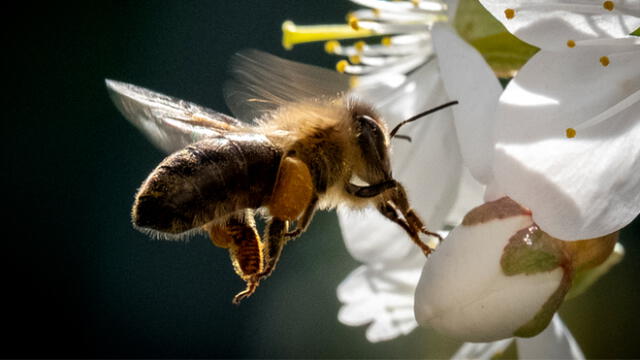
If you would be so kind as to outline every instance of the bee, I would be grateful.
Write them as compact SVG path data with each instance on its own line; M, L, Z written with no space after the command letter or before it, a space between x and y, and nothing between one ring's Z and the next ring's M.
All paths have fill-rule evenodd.
M305 232L318 209L331 209L343 204L357 209L372 205L383 215L400 226L427 256L432 250L419 237L420 233L440 238L437 233L430 232L410 205L404 187L393 178L389 158L390 140L400 125L391 132L372 106L344 93L349 79L339 73L282 59L256 50L249 50L235 55L232 64L233 81L226 85L227 102L233 113L243 119L254 119L252 124L227 115L137 86L111 80L105 80L112 100L125 117L149 137L156 146L170 154L149 175L137 192L132 210L133 227L157 236L174 237L197 232L206 232L214 245L228 249L235 271L246 284L246 288L233 297L234 304L254 293L260 282L272 274L282 253L285 244ZM263 216L267 222L261 237L257 231L255 215Z

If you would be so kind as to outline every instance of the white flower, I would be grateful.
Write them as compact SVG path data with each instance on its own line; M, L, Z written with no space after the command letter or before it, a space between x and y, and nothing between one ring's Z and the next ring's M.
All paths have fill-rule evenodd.
M541 333L536 337L524 339L522 338L510 338L489 343L465 343L451 358L455 360L471 359L486 360L493 359L497 355L505 351L509 345L515 341L520 359L573 359L580 360L585 358L577 343L567 328L558 315L555 315L550 325Z
M506 195L531 211L533 220L541 230L561 240L577 240L602 237L618 230L634 219L640 211L640 137L640 66L640 42L618 29L640 24L636 15L623 13L626 7L616 7L616 16L601 13L612 11L610 2L601 5L597 14L593 5L550 2L527 3L516 1L482 1L506 27L542 48L519 72L502 94L496 108L495 122L482 123L489 131L479 132L478 124L457 122L467 128L456 128L461 134L470 134L469 141L460 141L465 163L477 180L489 186L485 199L490 200ZM509 289L505 283L481 286L474 291L456 289L442 278L447 269L459 267L454 278L463 287L489 276L498 265L499 257L492 256L492 265L472 267L459 254L478 256L479 252L470 241L475 237L485 242L493 241L496 233L490 234L477 227L470 230L454 229L445 243L426 265L416 293L416 316L448 332L471 340L499 339L517 334L528 318L535 322L552 296L543 286L520 283ZM460 64L448 49L448 41L438 42L434 28L434 42L447 91L452 98L462 96L461 81L455 81ZM447 256L448 242L456 241L456 237L466 237L467 243L456 243L458 258L447 263L442 257ZM482 298L482 291L498 291L512 294L496 302ZM550 282L542 281L559 291L563 282L559 278ZM468 304L481 306L482 311L464 312ZM519 295L539 291L524 302ZM495 225L505 231L508 224L502 221ZM568 269L573 272L578 266L574 263ZM460 309L450 304L461 301ZM605 257L612 250L601 250ZM558 246L571 248L570 242ZM511 23L518 18L522 23Z
M502 95L497 110L494 136L495 152L492 166L486 168L493 172L493 187L532 210L534 221L552 236L566 240L576 240L597 237L619 230L633 220L640 212L640 91L640 39L627 35L640 25L640 1L568 2L543 1L534 3L513 0L494 1L482 0L483 5L514 34L540 48L509 84Z
M429 228L435 230L458 223L464 213L479 202L480 184L488 185L485 200L493 200L506 194L531 210L533 219L542 229L561 239L576 240L604 235L621 228L636 216L640 207L638 176L640 163L637 118L639 72L629 68L636 57L637 40L631 38L616 40L597 38L602 32L608 37L624 36L637 19L637 15L620 12L633 7L634 1L610 8L609 0L599 6L615 14L620 21L612 27L610 16L593 15L595 7L591 5L517 2L499 2L500 10L506 20L520 19L519 33L553 31L533 38L544 40L531 42L542 49L511 83L504 93L493 73L480 55L441 22L444 8L422 13L411 2L357 1L365 5L376 4L375 10L355 11L349 19L354 37L395 33L395 37L384 37L382 44L374 45L357 42L350 47L331 41L325 47L329 52L348 57L336 65L339 71L358 76L352 83L355 93L377 105L391 127L409 116L449 100L458 100L461 104L403 129L414 139L413 143L395 142L392 156L394 175L408 187L410 200ZM338 288L338 296L343 305L338 318L347 325L370 325L366 337L371 341L387 340L411 331L416 325L408 310L415 305L410 296L424 260L399 228L372 210L359 214L339 213L343 236L352 255L364 264L353 272ZM559 285L565 273L558 269L545 293L536 285L518 285L539 295L521 316L506 328L499 324L490 329L495 333L487 335L485 319L475 319L478 331L470 333L475 340L508 336L532 314L536 313ZM462 292L442 279L443 288L429 280L416 290L416 309L433 305L426 302L434 292L440 299L457 298ZM551 338L547 335L556 328L565 340L573 337L557 321L530 342ZM558 29L573 29L563 47L558 45ZM445 261L436 260L448 245L445 240L444 248L434 254L425 269ZM590 52L600 52L595 63L598 69L612 72L595 74ZM573 341L564 341L565 349L581 357ZM530 83L543 84L529 92L526 86ZM497 261L491 266L480 266L480 271L498 267ZM543 58L542 65L534 66L536 57ZM541 45L547 40L556 42L546 47ZM626 158L620 156L624 151L633 155ZM583 24L591 25L590 33L584 29ZM575 7L585 11L575 16ZM546 59L548 51L557 57ZM564 136L577 133L571 140ZM512 338L499 343L508 345ZM606 179L601 189L596 185ZM608 123L603 132L601 123ZM611 170L620 166L620 173Z

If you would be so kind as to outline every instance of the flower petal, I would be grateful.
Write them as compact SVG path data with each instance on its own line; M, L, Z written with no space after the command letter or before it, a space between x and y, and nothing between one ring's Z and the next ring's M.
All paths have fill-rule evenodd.
M526 339L520 338L516 339L518 354L520 359L583 359L585 358L579 346L568 329L556 313L551 323L545 330L535 337Z
M631 222L640 211L640 106L640 39L622 39L592 46L577 47L568 51L558 52L542 51L535 55L511 82L502 95L496 116L496 150L494 162L494 175L501 191L533 211L533 218L542 230L559 239L574 240L598 237L614 232ZM569 128L578 129L575 138L567 139L564 132ZM608 57L607 67L599 59L604 56Z
M454 32L449 26L442 24L435 24L432 33L434 46L438 56L438 62L446 90L450 98L459 101L458 105L453 107L456 129L463 158L472 175L481 183L486 184L490 182L492 175L491 163L493 159L493 122L495 111L502 88L493 72L481 55Z
M497 206L505 202L501 201L483 205L475 209L473 217L466 217L462 225L455 228L427 261L416 290L415 308L416 318L421 325L431 327L449 336L467 341L491 341L511 337L520 328L534 318L560 286L564 275L562 267L529 274L506 275L501 265L505 246L514 235L532 224L532 219L520 208Z
M389 340L412 331L417 325L413 313L413 293L425 259L421 252L415 251L406 262L393 265L386 264L364 265L352 272L339 286L337 292L338 298L343 304L338 314L338 320L346 325L359 326L371 323L366 334L368 341L375 342Z
M513 342L513 338L506 339L485 343L464 343L451 358L453 360L465 360L469 359L486 360L494 359L499 354L505 351L509 345Z
M578 42L584 40L599 38L618 38L626 36L640 26L640 0L610 1L595 1L591 2L575 1L542 0L534 2L525 0L481 0L480 2L513 34L522 40L540 48L549 50L567 48L568 41Z

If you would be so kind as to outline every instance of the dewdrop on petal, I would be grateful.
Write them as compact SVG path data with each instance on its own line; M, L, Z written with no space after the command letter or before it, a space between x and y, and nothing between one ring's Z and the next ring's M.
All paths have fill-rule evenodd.
M571 281L576 269L581 270L598 265L606 259L615 245L616 235L575 242L566 242L550 237L533 223L530 212L509 198L505 197L476 207L466 215L461 225L455 228L427 261L416 290L414 310L419 325L431 327L448 336L470 342L487 342L516 336L532 338L546 328L571 286Z

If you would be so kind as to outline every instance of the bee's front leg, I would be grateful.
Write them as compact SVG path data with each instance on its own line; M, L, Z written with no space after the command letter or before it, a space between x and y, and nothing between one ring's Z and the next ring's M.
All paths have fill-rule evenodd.
M347 183L345 187L345 191L350 194L357 197L366 198L374 197L388 190L397 186L397 182L393 179L385 181L379 183L367 186L363 186L355 185L351 183Z
M403 228L407 233L411 239L423 252L427 256L433 251L430 247L421 240L419 236L419 233L416 228L408 223L406 219L402 218L398 212L398 210L391 201L382 202L377 205L377 208L380 213Z
M416 231L418 231L430 236L436 237L441 242L443 239L439 234L428 230L423 222L414 210L410 206L406 192L401 183L397 183L397 186L386 194L388 197L389 201L403 216L410 227Z

